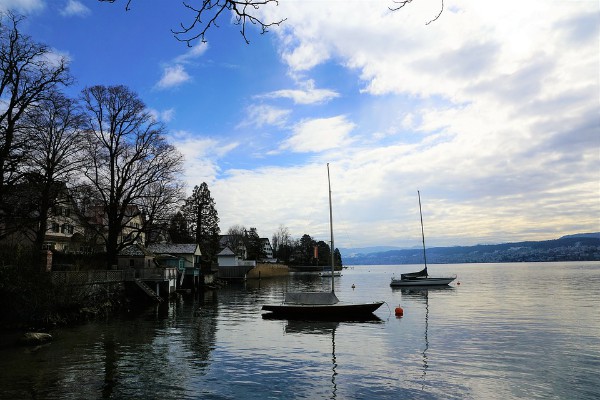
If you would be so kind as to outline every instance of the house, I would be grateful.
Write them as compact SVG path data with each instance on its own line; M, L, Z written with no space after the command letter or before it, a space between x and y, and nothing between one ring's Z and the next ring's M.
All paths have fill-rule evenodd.
M156 263L156 255L141 245L137 244L124 247L119 253L118 258L118 268L125 270L129 269L134 270L134 275L136 283L142 287L147 285L149 289L153 290L156 296L168 296L172 294L176 291L177 281L177 268L166 266L161 266ZM145 283L141 285L140 281Z
M238 258L236 254L228 247L225 247L217 256L219 268L224 267L232 267L237 266L237 262Z
M273 251L272 247L268 238L261 238L262 250L265 256L261 261L264 262L272 263L276 263L278 259L275 259L273 255Z
M51 209L48 216L47 227L44 243L44 249L59 251L65 253L88 253L92 251L86 239L86 230L77 212L75 204L69 196L67 196L58 200L56 205Z
M219 242L220 248L223 249L227 247L236 254L240 258L245 260L248 256L248 251L245 244L242 236L238 235L220 235Z
M214 275L209 271L201 271L200 266L202 253L198 244L193 243L189 244L165 244L159 243L149 245L147 249L157 255L157 261L163 265L176 266L182 275L181 283L182 287L194 288L201 284L209 284L214 282Z
M123 224L118 236L118 243L137 244L144 244L146 238L144 230L145 218L145 214L135 205L129 205L125 208ZM108 228L108 220L105 211L105 207L102 205L89 206L85 214L87 219L87 223L92 229L96 231L96 251L106 251L101 235L105 235Z
M256 261L248 260L242 260L227 246L217 255L218 263L218 274L219 278L232 279L243 279L246 275L247 272L256 266Z
M77 206L67 187L64 183L58 182L46 189L50 198L46 199L52 206L47 210L46 221L46 230L44 234L43 249L58 251L66 253L81 252L86 245L84 224L78 212ZM9 211L2 219L0 230L3 234L2 243L15 246L30 246L36 238L37 231L41 221L40 214L41 190L38 185L25 183L10 187L5 194L5 201L11 206L3 211Z
M140 245L132 245L126 247L119 252L118 256L117 265L119 270L132 269L140 270L156 268L157 265L154 263L155 255Z

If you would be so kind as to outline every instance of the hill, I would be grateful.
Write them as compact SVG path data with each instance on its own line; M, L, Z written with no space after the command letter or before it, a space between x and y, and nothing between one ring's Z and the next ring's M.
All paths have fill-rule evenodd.
M481 263L504 262L531 262L554 261L600 261L600 233L588 233L582 234L565 236L558 239L543 241L530 241L488 245L441 247L427 248L427 262L432 264L437 263ZM342 253L344 265L383 265L406 264L423 264L423 258L422 247L413 249L401 249L366 253L352 252L347 249Z

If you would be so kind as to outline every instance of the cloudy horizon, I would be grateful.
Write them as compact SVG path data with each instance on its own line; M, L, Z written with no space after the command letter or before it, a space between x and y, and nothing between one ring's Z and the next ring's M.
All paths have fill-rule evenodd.
M240 37L239 26L222 24L209 32L206 43L194 42L191 48L173 38L170 30L192 17L181 4L147 6L144 1L132 0L131 11L125 11L125 2L108 3L74 1L0 0L0 10L12 9L27 16L22 27L26 33L71 59L71 69L77 81L72 93L94 84L127 84L169 128L169 139L186 156L185 179L189 190L206 181L216 202L222 232L234 225L256 227L261 237L270 237L283 224L296 239L307 233L317 240L329 240L327 167L330 163L336 247L398 246L411 247L421 243L417 189L421 194L426 241L430 247L554 239L569 234L600 231L600 6L597 1L479 2L475 0L444 0L442 14L433 22L443 3L438 0L415 0L396 12L389 11L390 1L341 2L286 0L260 10L265 21L287 20L264 35L249 27L249 45Z

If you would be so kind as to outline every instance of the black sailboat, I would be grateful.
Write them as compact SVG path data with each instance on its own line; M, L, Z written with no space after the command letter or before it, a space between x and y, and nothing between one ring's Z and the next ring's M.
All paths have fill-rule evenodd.
M348 303L340 302L334 291L334 243L332 210L331 189L329 169L329 162L327 168L329 196L330 234L331 238L331 292L312 292L286 293L283 303L277 304L269 304L263 305L262 310L267 311L278 316L297 318L316 319L327 319L336 320L348 318L352 319L369 318L373 318L373 312L379 308L383 303L382 301L367 303Z
M423 249L424 267L421 271L401 274L400 280L392 276L390 286L395 287L427 286L442 286L447 285L457 278L456 276L446 277L433 277L428 275L426 253L424 232L421 205L420 192L418 191L419 206Z

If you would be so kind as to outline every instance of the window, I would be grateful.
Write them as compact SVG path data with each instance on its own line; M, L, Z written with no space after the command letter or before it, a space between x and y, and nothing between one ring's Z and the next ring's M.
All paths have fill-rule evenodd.
M80 246L79 250L81 253L90 254L92 253L92 249L91 246Z
M65 234L73 234L74 228L72 225L67 224L63 224L61 227L61 232Z
M52 224L52 229L51 227L52 232L58 233L60 230L59 224L55 222L53 223Z

